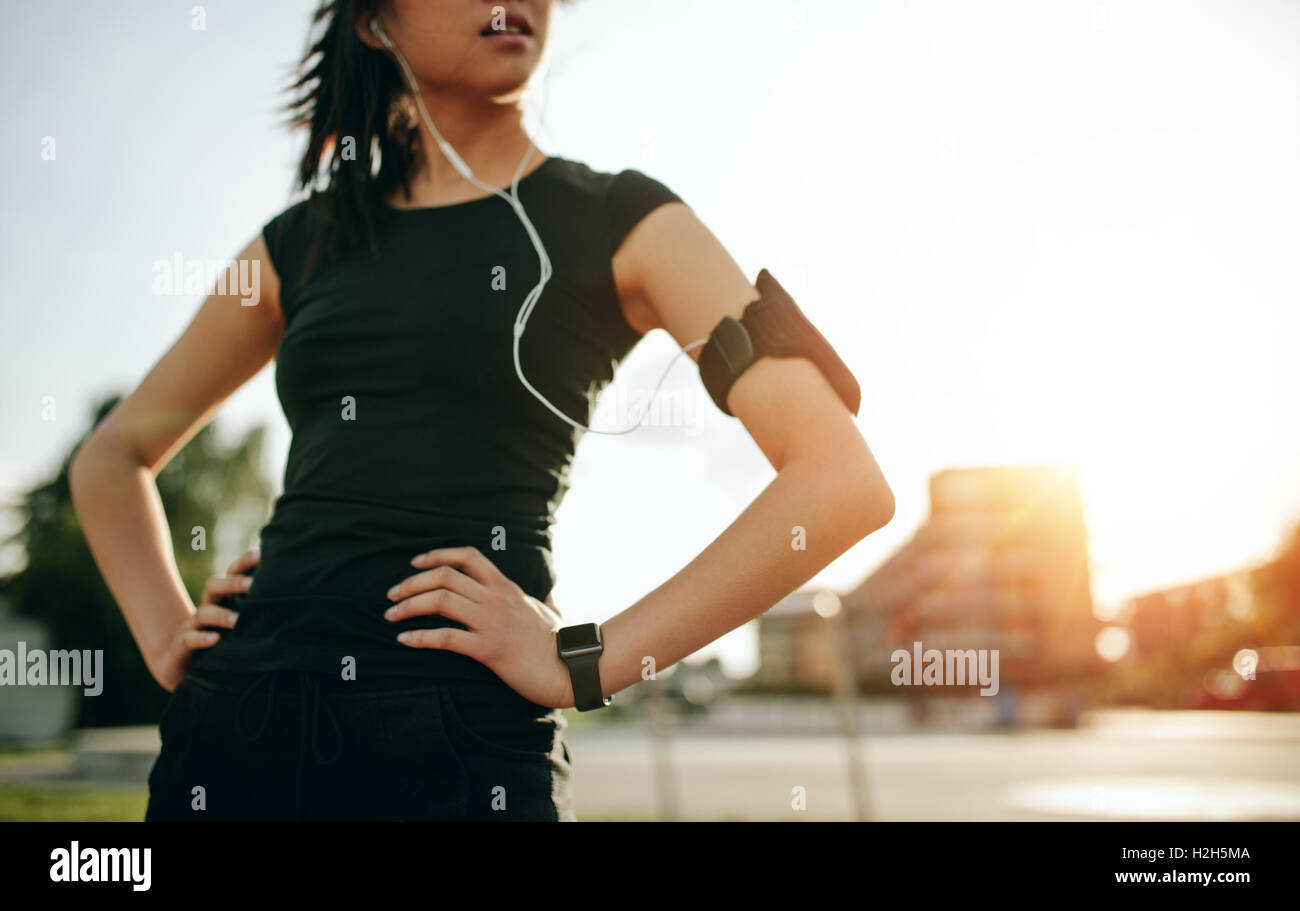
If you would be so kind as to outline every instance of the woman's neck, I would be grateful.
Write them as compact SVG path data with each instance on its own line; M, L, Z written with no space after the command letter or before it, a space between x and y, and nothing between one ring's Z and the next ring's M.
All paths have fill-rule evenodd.
M435 103L427 93L424 103L439 133L469 167L477 180L495 187L508 188L526 154L528 158L520 175L521 179L543 163L547 155L534 147L522 124L522 112L516 104L496 104L485 108L482 103L462 104L444 98ZM419 122L421 155L411 177L411 198L408 202L399 191L393 203L406 206L433 206L453 204L482 197L485 191L462 176L442 152L421 115Z

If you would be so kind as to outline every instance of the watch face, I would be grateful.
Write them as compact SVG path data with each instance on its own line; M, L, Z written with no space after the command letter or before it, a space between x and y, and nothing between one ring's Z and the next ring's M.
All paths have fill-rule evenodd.
M561 653L579 649L591 648L600 644L598 625L594 623L590 623L561 628L558 632L558 646Z

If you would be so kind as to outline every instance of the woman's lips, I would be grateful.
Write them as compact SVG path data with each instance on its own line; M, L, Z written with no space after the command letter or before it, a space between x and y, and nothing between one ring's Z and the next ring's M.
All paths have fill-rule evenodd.
M493 32L483 37L495 46L503 48L521 48L526 47L532 36L520 33L500 32Z

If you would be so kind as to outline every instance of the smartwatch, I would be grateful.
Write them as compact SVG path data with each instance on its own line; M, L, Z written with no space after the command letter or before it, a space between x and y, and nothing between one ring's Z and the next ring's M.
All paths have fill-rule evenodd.
M603 651L600 627L595 622L559 628L556 635L558 655L568 666L577 711L587 711L607 706L611 703L613 697L604 697L598 669L598 660Z

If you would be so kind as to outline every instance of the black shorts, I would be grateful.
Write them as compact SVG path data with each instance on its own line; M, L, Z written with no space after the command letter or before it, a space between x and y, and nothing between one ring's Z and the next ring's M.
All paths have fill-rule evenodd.
M440 681L389 676L363 684L313 672L285 670L240 674L192 669L174 691L160 721L162 748L150 774L146 820L481 821L575 821L571 788L572 763L562 735L567 724L562 714L527 700L500 682Z

